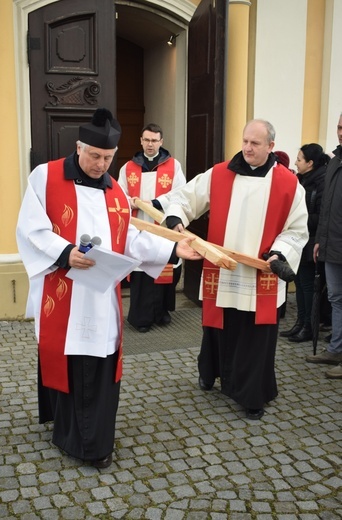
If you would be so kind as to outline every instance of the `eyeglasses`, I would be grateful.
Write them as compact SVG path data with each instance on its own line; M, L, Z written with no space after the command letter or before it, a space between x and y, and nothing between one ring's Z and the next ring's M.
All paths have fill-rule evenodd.
M157 140L159 139L152 139L142 138L142 141L147 144L150 143L155 144L161 141L161 139Z

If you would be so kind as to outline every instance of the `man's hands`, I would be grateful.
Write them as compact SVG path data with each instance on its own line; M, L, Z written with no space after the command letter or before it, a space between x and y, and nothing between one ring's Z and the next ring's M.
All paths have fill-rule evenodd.
M275 253L267 259L267 254L263 255L267 262L269 269L281 279L288 283L295 279L295 274L294 272L286 260L282 259L283 260L279 259L279 254ZM261 272L267 273L267 271L265 270Z
M270 262L274 261L272 260L277 260L279 259L278 255L275 254L268 258L266 262L267 262L267 268L261 272L266 273L268 273L272 272L271 269Z
M185 228L184 227L182 223L180 223L176 225L173 229L173 230L178 232L183 233Z
M190 246L190 244L194 239L195 237L190 236L181 240L177 243L176 250L176 255L180 258L188 260L201 260L203 257Z
M88 269L94 265L95 265L95 261L86 257L85 254L79 251L77 246L71 250L69 257L69 263L70 267L76 268L79 269L84 269L82 270Z
M318 259L319 253L319 243L317 243L314 245L313 254L313 261L316 263Z
M138 197L131 197L129 200L131 208L134 209L139 209L139 207L135 204L135 200L140 198ZM152 205L152 202L150 201L143 201L144 203Z
M199 260L204 257L194 250L189 244L197 237L188 236L177 243L176 253L179 258L190 260ZM184 234L184 226L180 223L173 228L173 230Z

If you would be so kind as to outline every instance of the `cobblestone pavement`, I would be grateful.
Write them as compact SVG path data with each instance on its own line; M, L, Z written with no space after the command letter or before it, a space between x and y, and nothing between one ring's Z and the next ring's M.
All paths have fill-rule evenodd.
M173 314L172 324L165 328L155 328L146 334L138 334L125 322L125 362L113 463L107 470L97 470L62 454L51 442L52 425L39 425L37 419L36 374L36 347L32 321L0 322L0 519L67 519L236 520L291 520L342 519L342 480L341 467L342 445L342 381L325 379L325 365L306 364L305 355L313 349L311 343L295 344L279 339L276 366L279 390L279 397L267 406L262 421L248 421L242 408L221 394L217 383L211 392L203 392L198 388L196 360L201 335L200 309L183 298ZM286 317L281 321L281 328L292 326L294 319L293 295L289 295ZM328 333L321 333L318 349L324 347L324 337Z

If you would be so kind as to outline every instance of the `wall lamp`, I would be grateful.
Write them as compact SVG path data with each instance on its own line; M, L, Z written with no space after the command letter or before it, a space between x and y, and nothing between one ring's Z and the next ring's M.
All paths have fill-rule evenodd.
M175 45L176 41L175 43L176 38L180 35L176 34L178 35L171 35L168 41L167 42L167 43L170 47L174 45Z

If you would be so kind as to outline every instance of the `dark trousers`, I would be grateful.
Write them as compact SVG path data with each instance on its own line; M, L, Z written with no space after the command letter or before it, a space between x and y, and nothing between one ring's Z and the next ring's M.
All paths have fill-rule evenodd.
M298 319L305 324L310 325L311 323L311 317L314 289L315 267L314 262L309 262L306 264L300 264L295 280L296 290L297 314Z

